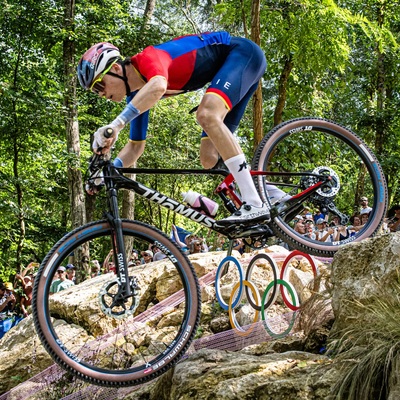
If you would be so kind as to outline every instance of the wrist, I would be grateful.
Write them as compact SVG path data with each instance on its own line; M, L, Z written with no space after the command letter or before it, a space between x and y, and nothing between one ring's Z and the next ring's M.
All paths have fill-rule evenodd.
M116 167L121 167L122 169L123 165L123 161L120 158L116 157L113 162L113 165Z
M130 122L140 114L140 112L133 104L129 102L122 112L121 112L117 118L118 119L122 121L124 125L125 125Z

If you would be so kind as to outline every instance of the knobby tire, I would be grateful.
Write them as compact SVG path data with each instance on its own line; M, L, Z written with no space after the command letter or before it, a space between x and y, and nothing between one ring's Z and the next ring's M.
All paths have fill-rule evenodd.
M133 299L137 307L132 315L122 318L109 315L101 308L102 301L106 301L106 308L111 303L118 288L115 274L109 273L91 279L92 285L73 287L61 294L69 297L67 303L58 292L50 296L50 286L59 266L66 266L74 255L85 253L92 261L111 248L111 230L108 221L97 221L78 228L64 236L48 253L40 267L35 281L32 303L34 321L36 330L43 345L57 364L84 380L97 385L108 386L127 386L141 384L157 377L176 364L185 353L194 337L200 318L200 295L198 281L192 265L184 253L164 234L154 227L135 221L123 220L122 225L124 240L139 249L146 250L149 244L158 243L168 257L158 262L133 267L129 269L129 276L136 276L140 290ZM84 290L92 291L93 296L88 298L86 306L90 311L90 317L82 321L79 315L79 292ZM74 334L63 328L67 323ZM157 263L164 264L163 268L156 269ZM153 274L158 274L155 280ZM124 304L122 310L128 306Z

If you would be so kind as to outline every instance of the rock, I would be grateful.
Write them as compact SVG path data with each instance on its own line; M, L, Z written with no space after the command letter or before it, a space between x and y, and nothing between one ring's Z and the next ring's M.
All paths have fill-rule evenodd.
M159 380L152 390L152 397L161 400L167 400L177 399L181 400L212 399L224 400L239 399L290 399L297 398L301 399L326 400L334 377L329 375L331 361L324 356L292 351L280 354L275 353L259 356L252 355L241 352L234 353L218 350L203 349L192 355L185 361L177 365L174 370L169 394L165 390L165 382L167 378ZM134 399L138 397L129 397L125 399Z
M364 317L355 313L351 303L355 300L366 302L379 292L379 285L387 285L391 282L398 282L398 272L400 265L400 234L390 234L349 245L339 251L328 268L319 262L318 268L324 272L319 293L314 293L310 299L305 291L298 325L302 330L283 338L272 340L263 328L260 342L256 342L231 330L228 313L216 303L214 286L203 286L201 290L202 308L201 325L198 331L199 341L190 346L189 356L156 380L113 397L100 397L105 399L188 400L212 399L225 400L238 399L283 400L297 398L303 400L333 400L332 387L342 380L341 369L345 364L318 353L329 335L351 324L354 319ZM0 358L3 362L0 371L1 391L7 390L18 382L9 377L18 375L21 382L52 363L50 358L40 345L34 332L31 316L7 333L0 342ZM61 319L58 323L64 334L74 338L78 341L97 332L92 325L95 295L109 277L101 276L84 283L51 299L55 308L60 300L68 302L69 326ZM145 299L143 307L168 296L171 291L168 282L169 271L161 261L142 274L140 283ZM198 274L203 276L216 269L225 253L215 252L190 256ZM299 291L313 276L312 271L304 260L291 262L289 279ZM400 390L399 365L395 364L388 380L388 399L394 400L399 397ZM254 274L254 282L261 296L271 279L270 273L261 269ZM172 326L180 312L179 308L160 321L162 326ZM275 313L284 319L290 317L286 308L281 300L275 307ZM228 288L223 294L229 298L235 279L234 274L224 277L224 282ZM12 396L22 393L24 387L34 389L35 382L27 382L12 390ZM235 314L241 323L246 323L250 313L244 313L246 305ZM251 254L246 253L239 260L245 268L253 254L258 254L264 250L258 250ZM286 252L277 247L273 252L283 255L276 264L281 268ZM108 326L101 326L98 331L107 331ZM238 351L226 351L232 347L237 345ZM332 291L321 292L330 289L333 282Z
M372 296L379 294L380 288L385 287L388 283L397 281L400 264L400 233L388 234L365 240L359 243L350 244L337 252L332 263L332 269L331 282L334 287L332 298L332 304L335 320L332 333L339 332L351 323L353 318L361 318L354 315L354 302L359 301L367 303Z

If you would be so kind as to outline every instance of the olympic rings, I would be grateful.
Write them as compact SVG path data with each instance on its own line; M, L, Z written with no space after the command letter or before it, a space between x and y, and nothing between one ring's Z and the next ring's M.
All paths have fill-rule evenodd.
M288 271L287 267L289 263L294 257L299 256L306 258L309 262L313 270L314 275L314 286L312 290L317 291L318 282L315 279L319 274L319 272L314 259L309 255L296 250L290 253L286 258L282 266L280 275L280 279L284 281L288 281ZM284 285L280 285L280 290L283 300L286 306L293 311L298 311L301 305L297 306L290 302L287 297L287 292L284 288Z
M244 274L242 265L235 257L229 256L223 259L217 269L215 283L216 297L221 307L229 312L229 317L232 328L241 336L246 336L250 334L254 328L256 322L259 320L260 312L264 327L271 337L282 337L288 334L293 327L300 305L299 297L292 283L288 282L288 277L289 269L287 268L291 259L300 256L306 258L309 262L313 271L314 278L318 276L319 272L314 259L309 255L296 250L288 255L284 261L280 273L276 263L273 258L266 254L259 254L252 258L248 266L245 279L243 279ZM279 333L274 332L269 323L265 312L276 300L280 290L284 304L293 311L291 319L288 326L283 332ZM260 260L264 260L272 270L273 279L267 286L260 301L260 294L251 279L253 268L260 263ZM239 280L232 289L228 303L223 300L221 293L221 278L227 273L230 263L234 264L238 271L239 276ZM236 317L235 308L237 308L242 300L244 290L249 304L255 311L252 323L248 329L244 329L239 324ZM318 283L314 282L314 291L318 291Z
M253 322L249 329L245 330L238 324L234 310L234 307L232 307L232 302L235 295L240 285L239 281L234 287L231 293L229 304L229 318L232 326L237 329L237 333L242 336L247 336L252 332L254 328L254 324L259 320L259 316L260 312L256 310L254 315ZM252 283L244 279L243 284L244 286L250 288L254 299L256 299L257 307L260 303L260 296L258 291ZM242 293L243 295L243 290Z
M237 268L239 273L239 282L240 286L238 296L231 306L235 308L240 301L242 296L243 288L243 269L241 265L235 257L229 256L223 259L218 267L216 274L215 282L216 296L218 301L220 305L224 310L228 311L229 306L223 299L221 295L220 281L222 276L226 273L229 265L227 266L225 265L230 263L228 262L233 262Z

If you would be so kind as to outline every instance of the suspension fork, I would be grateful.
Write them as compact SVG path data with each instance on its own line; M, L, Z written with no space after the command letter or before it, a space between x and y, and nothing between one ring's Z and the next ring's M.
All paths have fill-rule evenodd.
M108 186L107 194L108 198L110 212L105 215L110 225L113 251L113 256L119 283L119 290L118 294L124 297L132 296L128 271L126 254L122 228L122 221L119 214L118 199L118 190L113 186L111 181Z

